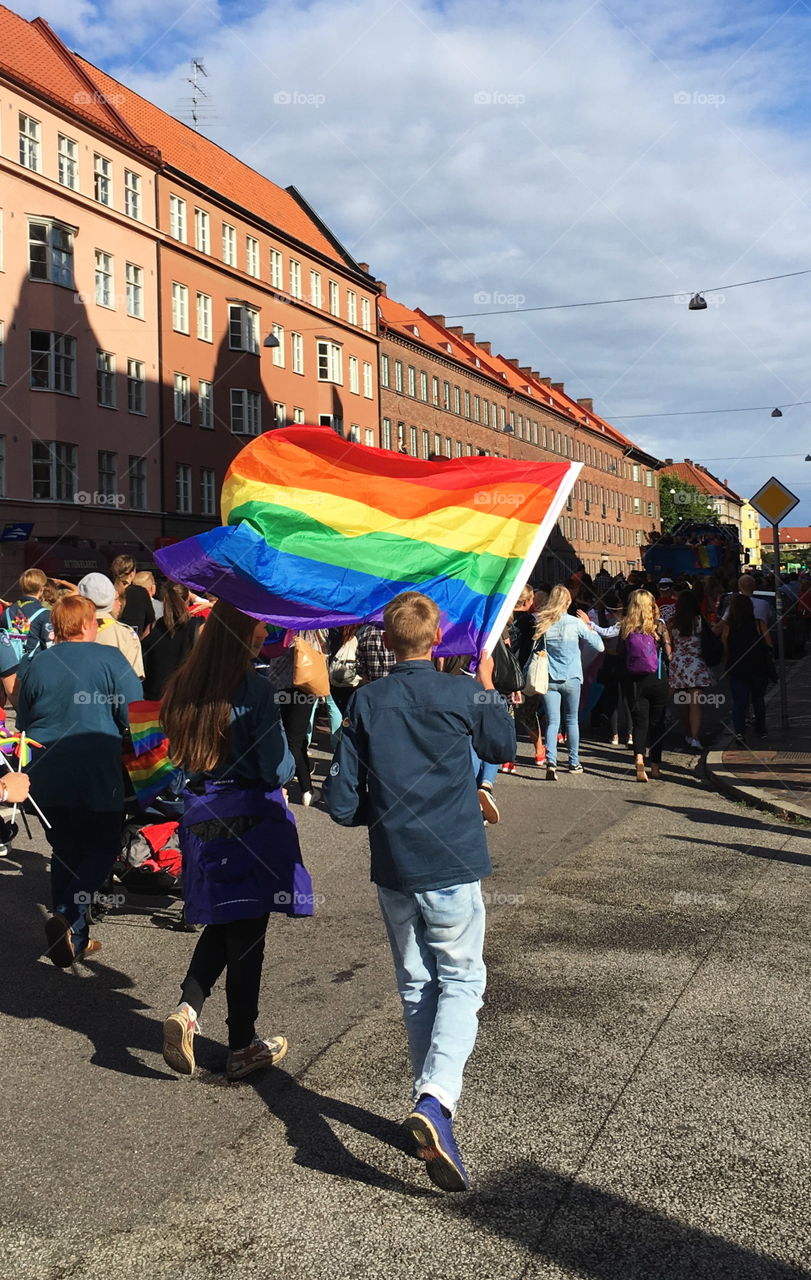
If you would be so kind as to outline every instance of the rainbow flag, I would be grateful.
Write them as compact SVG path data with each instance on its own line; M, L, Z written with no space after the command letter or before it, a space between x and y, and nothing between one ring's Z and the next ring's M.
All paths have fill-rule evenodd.
M150 802L173 782L181 776L181 772L171 761L168 756L168 743L164 738L160 745L140 754L123 752L123 762L132 783L140 808L147 808Z
M444 636L440 653L479 652L490 636L500 634L519 592L550 533L582 466L578 463L516 461L486 456L429 462L348 442L326 427L295 426L266 433L249 443L231 463L222 491L222 527L159 550L154 557L165 575L198 591L209 592L253 616L293 630L379 620L387 602L401 591L419 590L440 606Z
M134 754L140 756L160 745L166 737L159 722L161 701L137 701L129 704L129 728Z

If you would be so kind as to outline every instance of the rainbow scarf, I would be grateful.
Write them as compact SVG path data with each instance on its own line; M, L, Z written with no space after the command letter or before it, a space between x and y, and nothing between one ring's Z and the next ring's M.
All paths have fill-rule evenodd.
M440 608L444 635L439 653L479 652L489 637L500 634L579 473L581 464L568 462L523 462L484 456L429 462L345 441L329 428L295 426L263 434L244 448L231 464L222 490L222 527L159 550L154 557L165 575L198 591L211 593L253 616L290 629L329 627L380 619L386 603L401 591L418 590L433 598Z
M160 723L160 701L137 701L129 704L129 728L135 756L140 756L160 745L166 739Z

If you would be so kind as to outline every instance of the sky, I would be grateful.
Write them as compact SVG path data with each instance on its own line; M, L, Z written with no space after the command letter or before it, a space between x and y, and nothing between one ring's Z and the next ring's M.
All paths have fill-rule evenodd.
M15 0L18 13L46 18L72 48L174 114L188 119L190 59L204 59L208 136L280 185L295 185L358 261L367 262L393 298L458 320L501 353L554 378L658 457L699 461L747 498L774 473L803 499L787 523L811 524L811 404L784 409L782 419L771 419L771 408L810 400L811 275L734 289L729 284L811 268L811 9L805 4L742 0L539 0L307 0ZM530 312L519 309L671 292L676 299ZM690 313L686 300L697 290L707 295L708 309ZM754 407L750 412L655 415Z

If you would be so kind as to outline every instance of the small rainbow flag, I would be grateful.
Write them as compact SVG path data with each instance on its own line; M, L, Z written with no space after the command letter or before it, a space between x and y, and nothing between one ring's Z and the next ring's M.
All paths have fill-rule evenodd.
M328 427L295 426L266 433L248 444L231 463L222 491L222 527L159 550L154 557L164 573L198 591L211 593L253 616L293 630L379 620L387 602L401 591L417 590L430 596L440 606L444 636L439 653L477 652L504 627L514 603L558 517L582 466L572 462L524 462L486 456L428 462L346 441Z
M21 770L27 768L32 759L31 748L40 748L44 745L19 732L9 732L4 729L0 733L0 751L8 755L15 755L19 761Z
M181 772L171 761L168 756L168 742L164 739L160 745L140 754L123 752L123 762L134 788L140 808L147 808L149 803L175 780L181 778Z
M157 747L164 741L165 736L159 721L161 701L136 701L129 704L129 728L134 754L140 756Z

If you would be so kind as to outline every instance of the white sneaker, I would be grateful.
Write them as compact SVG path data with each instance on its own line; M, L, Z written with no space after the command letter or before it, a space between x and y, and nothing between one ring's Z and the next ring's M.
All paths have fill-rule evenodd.
M9 850L8 846L4 844L0 844L0 858L8 856Z
M317 789L302 793L301 802L304 807L309 807L316 803L321 794Z
M179 1074L193 1075L196 1066L193 1048L194 1035L200 1032L199 1022L188 1004L184 1002L179 1005L177 1010L166 1019L163 1026L163 1056L168 1065Z

